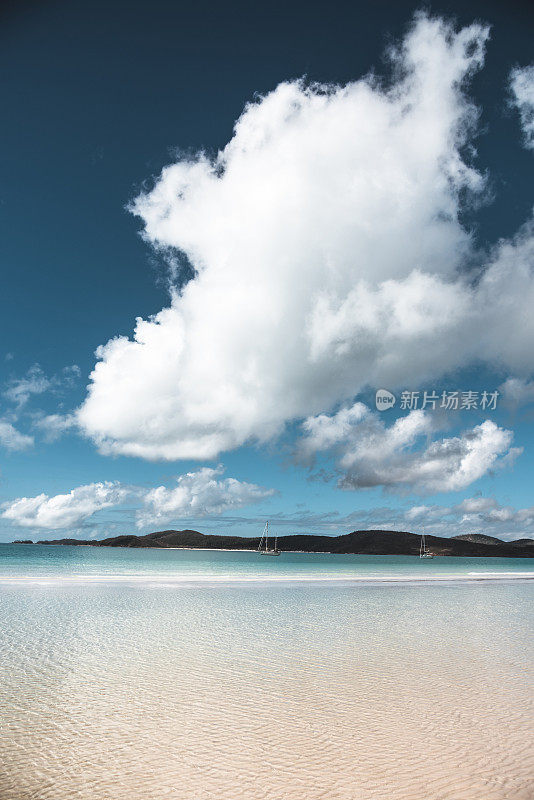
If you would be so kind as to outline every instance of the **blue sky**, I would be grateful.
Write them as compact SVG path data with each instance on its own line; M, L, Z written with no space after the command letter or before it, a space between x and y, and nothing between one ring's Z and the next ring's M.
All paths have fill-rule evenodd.
M343 532L359 528L425 529L446 535L477 530L508 538L534 535L533 435L532 214L534 76L530 10L522 3L443 3L413 21L419 6L409 3L274 4L268 7L123 3L45 2L8 5L2 13L0 89L3 109L0 185L1 262L3 267L0 426L0 538L94 537L172 527L257 535L267 515L282 532ZM446 391L500 391L496 410L401 409L401 391ZM394 409L377 412L374 391L389 388L398 397Z

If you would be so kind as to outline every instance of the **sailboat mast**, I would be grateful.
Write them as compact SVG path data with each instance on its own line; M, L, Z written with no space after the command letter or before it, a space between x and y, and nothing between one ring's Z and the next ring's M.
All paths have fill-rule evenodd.
M265 545L265 549L267 552L268 548L268 526L269 524L267 520L266 526L266 530Z
M258 547L258 551L261 551L263 543L265 536L266 527L264 527L259 543Z

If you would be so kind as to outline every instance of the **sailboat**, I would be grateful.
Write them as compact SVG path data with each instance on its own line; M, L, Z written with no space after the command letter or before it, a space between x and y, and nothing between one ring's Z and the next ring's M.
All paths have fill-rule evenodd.
M434 557L434 554L428 549L426 545L425 536L424 531L421 536L420 548L419 557L427 559Z
M274 544L274 548L269 548L268 540L269 526L269 522L267 521L262 534L258 547L258 552L263 555L275 556L279 556L281 551L277 547L277 535L275 535Z

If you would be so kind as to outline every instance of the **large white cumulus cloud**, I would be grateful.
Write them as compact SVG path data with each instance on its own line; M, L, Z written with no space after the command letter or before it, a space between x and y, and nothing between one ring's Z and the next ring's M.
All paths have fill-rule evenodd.
M163 170L152 191L137 198L132 209L143 221L146 239L157 248L174 248L187 256L197 274L153 320L138 319L133 340L118 336L99 349L88 397L78 413L79 423L104 451L155 459L212 458L249 440L262 442L280 433L286 421L315 415L355 396L366 384L395 386L400 380L407 385L481 357L501 361L519 374L532 368L532 356L525 344L534 292L531 272L532 238L530 230L522 231L518 241L501 245L475 286L460 275L473 245L459 221L461 197L482 191L485 181L461 156L478 115L464 94L466 78L482 65L487 28L476 24L457 32L442 21L420 15L394 57L396 80L387 89L371 77L343 86L308 86L299 81L280 84L273 92L246 107L226 148L213 161L204 155L179 161ZM527 329L503 338L510 320L505 308L524 315Z

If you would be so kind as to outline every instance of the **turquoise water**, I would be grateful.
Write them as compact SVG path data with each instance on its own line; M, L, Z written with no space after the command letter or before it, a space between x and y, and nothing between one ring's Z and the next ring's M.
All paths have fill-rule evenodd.
M312 553L283 553L277 558L260 556L257 552L168 549L95 548L87 546L13 545L3 544L0 548L0 582L14 578L18 580L35 578L80 581L222 581L299 581L436 580L440 579L465 580L534 578L534 559L475 558L436 557L430 561L411 556L336 555Z

